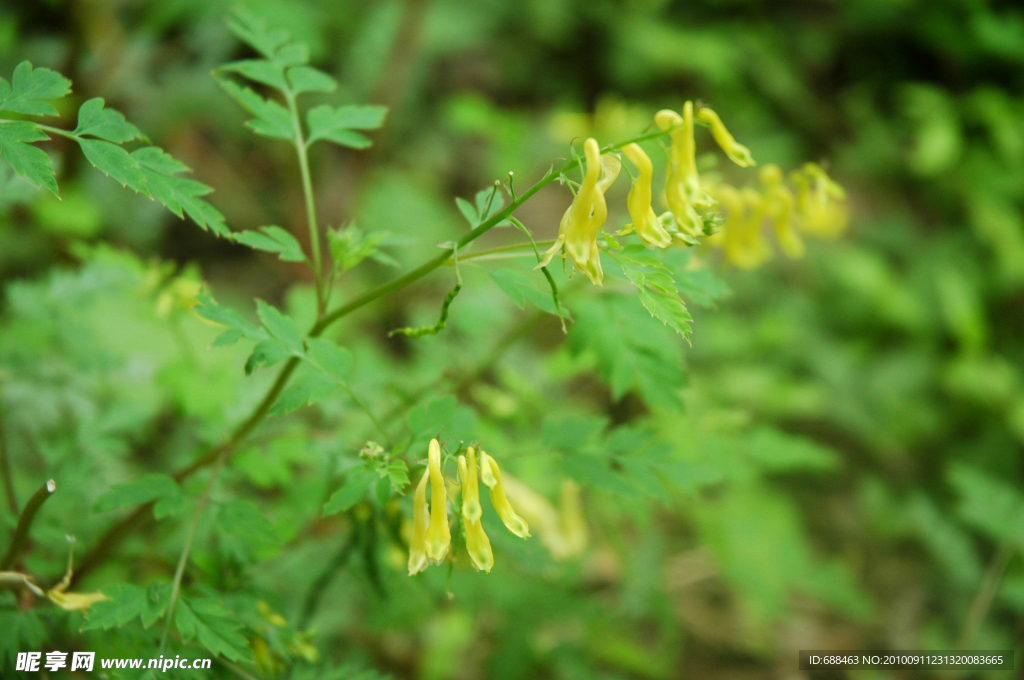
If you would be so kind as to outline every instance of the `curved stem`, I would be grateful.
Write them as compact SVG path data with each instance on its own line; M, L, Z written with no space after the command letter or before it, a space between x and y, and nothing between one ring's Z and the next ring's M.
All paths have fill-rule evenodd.
M329 313L321 314L309 333L309 337L318 337L333 323L365 305L411 284L448 262L454 253L475 240L505 219L540 190L557 179L575 164L575 160L552 169L508 206L483 222L437 256L399 277L368 291ZM247 420L234 431L228 441L212 449L188 466L173 475L176 481L181 481L200 469L231 454L239 442L246 437L265 416L297 367L299 359L292 356L284 365L267 394ZM101 538L96 548L84 558L75 577L79 578L88 573L122 540L128 529L144 519L154 502L139 507L128 516L110 528ZM306 157L304 145L299 154L307 197L307 208L310 217L311 233L315 230L315 209L312 203L312 188L308 178L308 162L302 162ZM671 128L646 133L602 149L602 154L614 151L628 144L658 138L671 132ZM319 242L314 239L314 261L319 260ZM319 267L315 272L320 292ZM301 126L298 126L297 141L301 138ZM298 122L297 111L292 117ZM294 112L294 100L290 104Z
M298 157L306 208L311 252L313 260L312 265L315 282L318 305L318 314L322 314L324 310L324 304L322 280L322 265L320 249L320 236L317 222L315 202L308 159L307 146L304 137L300 118L294 94L286 90L285 97L292 120L294 133L294 143Z
M56 490L55 481L51 479L38 489L30 499L21 513L18 522L7 551L0 562L0 571L6 571L14 564L28 538L30 528L38 511L45 502Z

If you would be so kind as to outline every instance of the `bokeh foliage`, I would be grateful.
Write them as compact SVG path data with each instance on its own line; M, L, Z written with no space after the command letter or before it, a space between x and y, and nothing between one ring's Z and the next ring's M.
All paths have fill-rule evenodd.
M528 258L463 265L465 283L442 334L420 338L385 337L391 328L432 324L455 275L450 268L337 324L328 335L353 353L347 384L398 443L421 451L440 427L453 441L481 439L520 479L555 502L564 476L581 484L590 539L584 556L557 562L542 545L491 532L498 564L489 576L458 565L405 576L398 477L324 516L322 503L347 485L366 440L383 438L350 396L338 390L314 406L267 420L231 460L204 519L186 578L174 654L225 656L260 677L648 678L792 675L798 648L1018 649L1024 628L1024 211L1024 12L1013 3L976 0L711 1L696 2L545 0L464 3L458 0L306 3L262 0L248 6L309 45L312 63L337 76L340 88L313 102L386 104L392 111L370 150L312 149L320 218L330 228L355 221L384 253L340 277L336 299L347 299L413 265L467 228L452 196L469 198L510 171L526 187L579 135L614 142L643 130L656 110L694 97L714 106L758 158L788 167L819 160L848 190L854 219L841 241L811 244L803 260L776 259L753 272L730 269L713 249L673 253L693 319L692 347L650 317L615 281L600 295L556 272L572 320L564 337L557 318L536 309L549 302ZM59 486L38 517L21 567L49 585L61 578L72 533L81 558L136 502L160 501L124 542L86 566L76 590L104 590L117 603L83 615L5 594L0 602L0 669L22 650L96 650L100 656L153 657L160 637L159 611L206 473L177 483L164 476L221 442L266 392L273 371L243 372L248 346L210 347L222 331L187 310L203 281L221 303L257 320L254 296L285 310L304 328L317 311L312 284L300 266L214 237L97 173L71 143L50 144L63 201L5 173L0 198L0 418L16 494L22 502L48 477ZM216 191L207 198L237 231L275 223L304 241L303 198L291 149L245 130L246 117L209 74L223 62L252 56L226 28L227 2L8 2L0 14L0 73L6 78L24 58L69 75L76 88L62 119L88 98L102 97ZM553 237L569 191L551 186L517 214L541 238ZM499 228L482 240L487 248L521 240L513 228ZM716 275L687 275L690 257L709 263ZM620 207L611 220L625 223L623 185L610 192ZM724 164L713 171L741 184L750 178Z

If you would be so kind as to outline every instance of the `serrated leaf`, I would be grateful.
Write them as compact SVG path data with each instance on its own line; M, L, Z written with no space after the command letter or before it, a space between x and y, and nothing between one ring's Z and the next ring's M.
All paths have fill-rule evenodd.
M1019 549L1024 550L1024 496L1011 485L980 470L963 464L955 464L947 471L947 478L960 496L959 514L966 522L985 533L994 541L1011 543Z
M239 332L245 338L256 341L267 340L269 336L265 331L248 322L235 310L221 306L214 300L210 294L205 292L197 295L198 305L193 308L195 312L204 318Z
M278 254L281 261L294 262L300 262L306 260L300 244L291 233L278 226L266 226L260 228L263 233L255 231L243 231L231 233L232 240L258 250Z
M237 623L235 615L224 607L217 598L201 598L191 599L179 598L175 618L175 625L183 640L188 641L196 638L200 644L212 653L236 661L248 658L248 640L240 633L241 625Z
M154 146L148 146L137 149L130 154L144 169L148 169L164 175L173 175L186 172L190 172L190 168L171 156L158 147Z
M354 223L346 227L328 231L328 243L334 265L335 273L342 273L356 266L366 258L375 258L380 254L377 250L378 244L388 235L381 232L366 234Z
M331 394L338 387L334 378L325 375L312 373L299 376L283 391L269 411L269 415L284 415L305 406L314 404Z
M279 47L289 41L290 35L285 29L269 27L265 21L239 6L228 20L228 28L241 40L270 60L274 57Z
M371 105L349 105L338 107L327 105L320 105L309 110L307 114L309 133L307 145L319 140L328 140L343 146L359 149L369 147L372 143L368 138L354 131L376 129L382 126L388 110L387 107Z
M525 273L508 268L486 270L501 290L522 309L527 301L543 311L556 316L558 311L549 291L541 291L535 286L533 280Z
M151 196L144 174L137 160L131 157L129 153L119 146L103 140L87 139L81 138L77 140L84 154L93 166L119 183L147 196Z
M231 346L237 343L242 337L242 333L236 329L229 329L217 336L211 345L213 347L218 347Z
M152 473L141 476L130 482L116 485L98 498L93 505L93 512L98 513L125 507L138 505L166 497L173 496L180 496L182 492L178 484L169 476L157 473Z
M293 93L298 94L309 92L331 92L337 88L337 81L330 75L318 69L308 66L295 66L287 70L287 79Z
M137 617L141 619L144 627L149 628L162 616L167 606L170 589L170 583L154 582L148 589L132 584L121 584L108 587L101 591L110 599L94 603L89 611L85 622L81 630L89 630L119 628L131 622Z
M280 65L268 60L258 59L234 61L223 65L217 70L237 73L248 79L277 89L283 92L288 89L288 84L285 78L283 69Z
M347 511L353 507L366 496L371 484L375 484L379 478L375 470L361 469L348 473L342 487L335 491L324 505L322 513L327 516Z
M651 315L673 329L685 338L689 338L691 330L690 323L692 319L681 299L675 294L656 294L646 289L638 289L638 295L641 302Z
M388 478L395 489L400 492L410 483L408 475L408 464L403 460L397 459L389 462L387 469Z
M257 367L269 367L289 357L294 356L291 350L283 343L275 339L269 339L258 342L255 346L244 367L245 373L249 376Z
M141 137L141 133L137 127L126 121L124 115L113 109L105 108L105 100L101 98L96 98L86 101L78 110L78 124L73 134L81 136L86 135L96 137L111 142L120 144Z
M257 313L265 329L269 332L271 336L281 341L296 357L303 354L303 334L295 322L277 309L262 300L257 300Z
M274 138L289 140L294 139L295 133L290 114L286 108L277 102L263 98L251 89L247 87L241 86L226 78L217 78L218 82L224 90L255 118L245 124L258 134Z
M0 110L31 115L58 115L57 111L48 100L58 99L68 94L71 88L71 81L55 71L44 68L33 68L30 62L22 61L14 70L11 82L0 79Z
M22 177L38 188L45 187L59 197L58 189L51 160L46 152L30 144L31 142L49 140L48 136L38 129L35 124L28 121L12 121L0 124L0 152L18 176Z
M338 381L345 381L352 364L353 358L350 351L325 338L312 338L307 341L309 358Z

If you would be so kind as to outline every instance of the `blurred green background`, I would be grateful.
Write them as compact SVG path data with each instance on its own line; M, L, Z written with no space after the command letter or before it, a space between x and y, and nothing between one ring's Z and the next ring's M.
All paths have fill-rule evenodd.
M797 649L1016 649L1019 670L1024 634L1024 11L1018 3L977 0L634 0L407 0L306 2L263 0L246 6L310 45L313 64L336 75L342 87L322 101L388 104L391 114L369 150L316 149L312 159L321 222L387 233L386 251L398 264L366 263L341 282L340 301L436 254L435 244L466 232L452 197L469 197L511 171L525 188L581 135L612 143L641 132L656 110L694 99L714 107L757 160L791 169L810 159L847 188L853 220L840 241L811 243L803 260L775 259L753 272L732 269L713 251L697 251L733 292L716 300L684 293L695 318L692 347L651 319L635 300L574 283L563 290L574 320L565 339L556 319L517 308L480 268L464 267L465 287L442 335L415 340L385 338L395 326L431 323L452 276L447 270L346 319L332 336L355 353L352 387L371 408L414 431L418 412L483 439L501 464L555 503L564 476L580 482L590 541L582 556L557 561L535 540L525 544L493 530L497 565L490 575L438 566L413 579L405 576L399 505L367 501L344 515L322 518L319 509L373 430L344 395L265 425L232 462L185 579L189 594L218 599L239 624L253 659L237 665L256 677L541 678L797 678ZM51 584L63 573L69 533L85 554L118 513L96 511L92 503L113 484L179 468L218 440L261 398L274 373L243 374L244 351L209 347L217 331L175 305L174 281L205 281L220 301L252 317L254 296L287 309L305 325L313 312L308 275L299 267L215 238L96 172L72 144L47 144L58 166L63 202L31 188L0 166L0 417L16 493L22 501L49 476L60 490L41 512L22 568ZM278 223L303 240L306 223L293 149L245 130L245 115L210 78L214 66L249 54L224 26L231 4L217 0L8 0L0 5L0 75L26 59L72 78L76 103L99 95L194 171L233 230ZM0 600L0 669L9 668L17 650L86 649L104 656L148 656L160 631L127 620L116 635L82 628L82 615L4 595ZM169 581L202 478L185 483L185 512L137 532L83 575L78 591ZM552 238L571 196L554 184L517 213L539 238ZM613 225L625 223L625 181L609 193ZM482 247L521 241L518 231L496 229ZM858 678L925 677L908 672L856 672ZM720 162L719 171L739 185L752 178ZM201 677L234 674L219 664Z

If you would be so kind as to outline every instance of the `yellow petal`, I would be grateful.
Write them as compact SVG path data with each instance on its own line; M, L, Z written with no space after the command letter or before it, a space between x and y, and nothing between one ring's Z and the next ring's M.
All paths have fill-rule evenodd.
M428 565L425 546L426 535L430 520L428 504L426 498L426 489L429 476L429 468L424 473L415 490L413 504L413 528L409 546L408 572L411 576L425 569Z
M428 461L428 468L431 491L430 508L430 520L425 539L425 551L428 558L435 563L441 562L447 554L450 544L450 531L447 515L447 493L441 467L441 453L439 443L436 439L432 439L429 446Z
M633 183L627 199L627 205L632 223L623 229L621 233L628 233L634 230L645 244L652 247L666 248L671 242L671 237L658 219L652 208L652 188L653 164L648 156L639 145L633 143L623 147L623 153L638 168L638 177Z
M777 239L783 252L790 258L798 258L803 256L805 249L803 241L794 228L791 219L793 211L794 199L792 192L782 181L782 171L777 165L767 164L760 172L760 177L765 189L765 196L766 214L772 222Z
M473 447L469 447L467 451L468 459L463 456L459 456L459 467L462 484L462 514L465 530L467 551L475 568L489 573L493 566L493 554L489 540L481 524L482 509L479 500L478 470L476 452Z
M530 537L529 525L515 512L506 496L503 486L500 469L494 459L481 450L480 455L482 464L481 477L485 485L489 487L492 505L508 530L512 533L522 538Z
M63 609L70 611L83 611L88 610L93 604L110 599L101 592L87 593L61 592L55 590L51 590L46 593L48 598Z
M716 112L709 108L703 108L697 113L698 118L710 124L712 135L717 143L734 163L741 167L750 167L756 164L746 146L738 143L724 125Z

